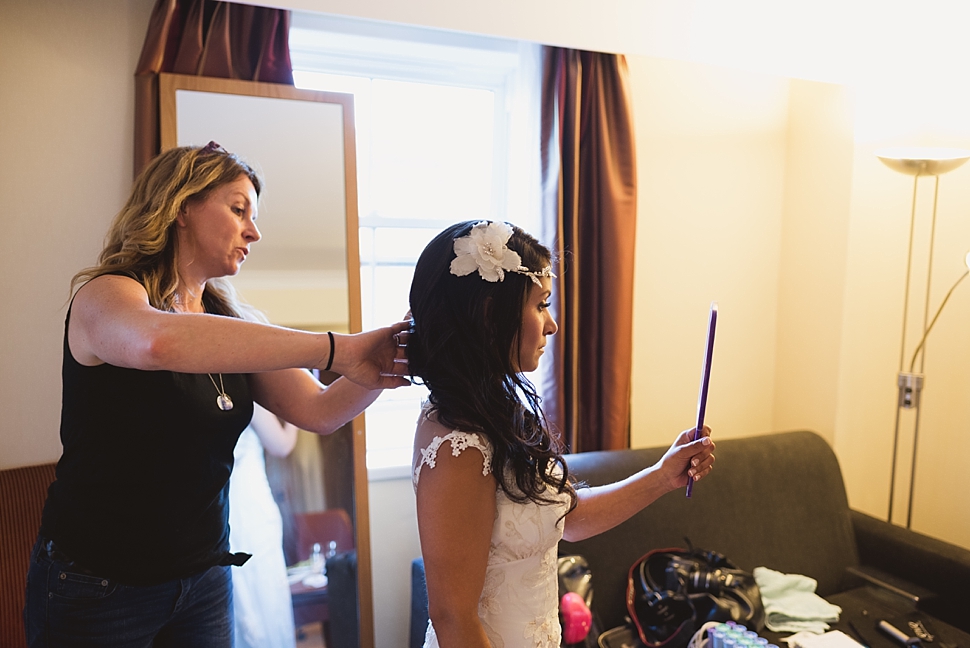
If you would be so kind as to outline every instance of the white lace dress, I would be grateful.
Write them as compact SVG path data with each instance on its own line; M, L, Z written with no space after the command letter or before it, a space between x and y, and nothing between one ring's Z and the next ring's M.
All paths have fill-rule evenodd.
M493 648L560 648L561 629L558 616L557 548L563 533L562 515L569 509L569 493L551 494L557 503L541 505L532 502L518 503L509 499L501 489L496 489L496 514L492 532L484 585L480 600L478 613L487 636ZM435 468L439 451L449 452L456 457L464 451L481 452L483 459L483 475L490 474L492 451L489 441L479 434L454 431L442 437L437 436L418 454L412 474L413 487L417 490L421 471ZM433 626L429 621L424 648L437 648L439 644Z
M234 452L234 465L229 488L230 512L230 550L252 553L252 557L241 567L232 567L235 648L295 648L296 642L291 597L282 547L282 522L280 513L266 477L263 447L254 429L250 425L240 436Z

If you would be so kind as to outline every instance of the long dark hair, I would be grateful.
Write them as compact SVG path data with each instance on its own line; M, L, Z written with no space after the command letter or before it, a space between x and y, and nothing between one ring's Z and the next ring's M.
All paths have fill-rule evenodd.
M534 386L515 369L524 305L534 284L530 276L506 271L503 281L486 281L476 273L458 277L450 272L455 239L468 235L476 222L466 221L445 229L428 244L417 261L410 291L410 304L414 325L407 347L411 377L429 387L431 407L441 425L482 434L491 442L493 453L491 470L502 490L515 502L552 503L546 489L549 485L559 493L569 492L574 507L576 498L562 454L564 447L560 438L549 433ZM536 273L550 264L550 252L528 233L513 225L507 247L520 255L523 266ZM558 476L553 471L557 464L562 470Z

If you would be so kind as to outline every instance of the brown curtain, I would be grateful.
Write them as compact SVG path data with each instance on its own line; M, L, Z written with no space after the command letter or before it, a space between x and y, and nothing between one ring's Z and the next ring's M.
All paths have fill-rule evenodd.
M562 432L571 452L629 448L632 353L632 310L636 205L636 171L632 108L626 61L623 56L548 47L543 50L542 95L542 121L543 241L553 243L557 278L552 307L561 329L550 341L551 359L539 381L547 420Z
M289 11L211 0L157 0L149 24L140 59L136 69L135 145L134 168L135 176L160 150L158 123L158 76L160 72L249 80L292 85L293 80L288 41L290 18Z

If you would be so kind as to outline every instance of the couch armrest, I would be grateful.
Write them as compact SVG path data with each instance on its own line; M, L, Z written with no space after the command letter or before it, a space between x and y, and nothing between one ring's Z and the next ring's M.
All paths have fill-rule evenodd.
M963 548L886 522L852 509L851 515L861 566L871 567L929 590L934 596L921 598L918 606L933 615L961 627L967 622L958 625L951 620L967 616L965 611L970 608L970 551Z

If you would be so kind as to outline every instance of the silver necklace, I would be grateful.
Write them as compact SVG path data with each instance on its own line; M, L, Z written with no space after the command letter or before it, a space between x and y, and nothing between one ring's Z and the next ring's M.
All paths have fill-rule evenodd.
M220 380L218 387L210 372L208 375L213 385L216 389L218 394L216 402L220 410L225 411L233 410L233 403L229 395L225 391L223 384L223 377L221 373L219 375Z
M210 380L217 391L217 395L216 402L219 409L223 411L229 411L233 409L233 403L229 395L225 391L223 381L223 375L219 372L219 384L217 385L211 373L207 373ZM202 307L203 313L207 314L208 312L203 303Z

